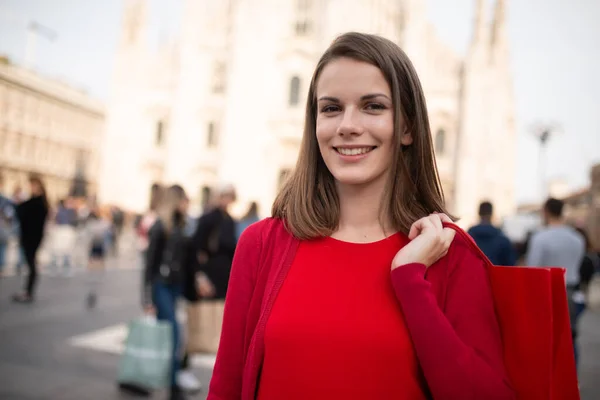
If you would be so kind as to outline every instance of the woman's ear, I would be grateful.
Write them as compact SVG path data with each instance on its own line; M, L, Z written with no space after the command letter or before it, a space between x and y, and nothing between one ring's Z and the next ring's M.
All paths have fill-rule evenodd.
M405 129L401 136L401 144L404 146L408 146L412 144L413 142L413 140L411 132L407 129Z

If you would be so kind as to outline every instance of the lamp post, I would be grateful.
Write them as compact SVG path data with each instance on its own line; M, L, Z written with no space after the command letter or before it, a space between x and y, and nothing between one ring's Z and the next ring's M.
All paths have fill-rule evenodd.
M560 125L557 123L547 123L543 124L536 124L531 131L538 140L540 146L538 156L538 171L541 188L540 193L541 199L543 202L548 195L548 186L546 170L546 160L548 143L553 136L562 131Z

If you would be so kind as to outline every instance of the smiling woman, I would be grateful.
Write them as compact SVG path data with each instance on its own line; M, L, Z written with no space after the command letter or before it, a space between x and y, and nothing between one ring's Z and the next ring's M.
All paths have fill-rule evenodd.
M452 221L446 214L437 170L424 96L417 74L405 53L391 41L372 35L347 33L335 40L319 61L309 88L303 139L297 164L273 205L273 217L248 227L238 241L225 308L221 340L207 400L354 399L439 400L515 399L503 365L501 338L485 264L463 238L454 239L454 231L442 225Z
M320 60L310 85L307 104L305 130L297 167L274 203L273 215L285 219L289 228L296 237L303 239L332 235L336 230L340 220L339 190L361 187L361 191L382 193L376 206L379 213L379 223L388 231L408 231L413 222L433 212L446 213L441 185L438 176L424 95L417 75L408 57L394 44L387 41L379 43L375 41L351 42L354 34L347 34L328 50ZM320 206L327 206L323 213Z

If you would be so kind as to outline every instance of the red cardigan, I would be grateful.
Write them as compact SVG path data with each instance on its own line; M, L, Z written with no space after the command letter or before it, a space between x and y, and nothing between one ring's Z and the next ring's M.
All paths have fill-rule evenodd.
M427 269L421 264L404 265L391 272L392 283L403 312L426 381L434 400L511 400L515 398L504 369L500 333L494 310L489 280L482 260L457 236L445 257ZM269 218L252 225L244 231L236 249L225 307L221 339L207 400L255 400L260 370L264 355L264 338L265 326L276 297L293 262L299 242L285 229L282 220Z

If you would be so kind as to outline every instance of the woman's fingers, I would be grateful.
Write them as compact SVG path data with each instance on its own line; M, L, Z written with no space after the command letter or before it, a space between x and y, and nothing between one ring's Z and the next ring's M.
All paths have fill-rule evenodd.
M445 214L443 213L439 213L436 215L438 215L443 223L453 223L452 219Z
M440 214L433 214L428 217L429 222L430 220L432 224L438 233L440 235L443 229L442 221L440 217Z
M432 221L429 220L429 217L424 217L415 222L411 227L410 231L408 236L410 240L412 240L425 231L429 229L435 229L435 227L432 222Z

